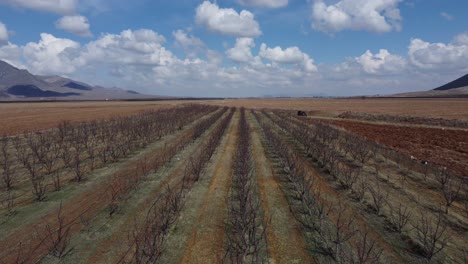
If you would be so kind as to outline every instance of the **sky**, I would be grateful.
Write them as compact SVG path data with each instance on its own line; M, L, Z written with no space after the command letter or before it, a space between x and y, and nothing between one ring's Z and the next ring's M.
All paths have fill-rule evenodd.
M468 0L220 0L216 1L172 0L0 0L0 59L39 75L60 75L95 85L131 89L145 94L208 97L307 96L339 96L389 94L414 91L429 90L468 73Z

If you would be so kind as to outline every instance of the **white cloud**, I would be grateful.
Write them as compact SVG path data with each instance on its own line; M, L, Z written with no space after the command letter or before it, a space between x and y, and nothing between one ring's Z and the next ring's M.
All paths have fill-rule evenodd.
M387 49L380 49L378 53L374 54L369 50L360 56L355 58L356 62L358 62L366 73L376 74L377 73L394 73L403 71L406 65L406 60L402 57L397 55L393 55L389 53Z
M74 41L67 39L57 38L50 34L44 33L40 33L41 39L38 43L32 42L28 43L24 46L23 51L24 58L29 67L30 70L37 74L66 74L74 72L81 63L78 54L80 48L80 44Z
M453 16L445 12L442 12L440 13L441 17L442 17L447 20L450 21L451 21L455 18Z
M249 6L255 6L271 8L277 8L284 7L288 5L288 0L238 0L238 3Z
M251 38L236 38L236 43L234 47L226 51L226 55L231 59L237 62L248 62L253 60L254 58L252 54L251 49L256 46L255 45L254 40Z
M3 44L8 42L9 36L8 30L6 26L6 25L1 22L0 23L0 44Z
M18 7L36 10L55 13L62 14L69 14L74 13L77 7L78 0L0 0L0 4L7 4Z
M125 30L118 34L108 34L104 35L98 40L89 42L85 47L83 53L83 58L87 61L101 62L106 63L129 64L163 65L170 63L174 58L173 54L161 45L165 42L165 38L152 30L145 29L135 30Z
M0 46L0 59L3 60L12 65L19 68L25 68L21 62L22 51L21 47L11 43L2 46Z
M175 41L175 45L182 48L188 57L196 57L198 53L208 50L206 46L201 39L189 34L183 30L179 30L172 32L172 36L174 37Z
M56 21L56 27L62 29L66 31L82 37L91 37L92 33L90 31L90 26L87 18L83 16L78 15L75 15L71 16L65 16Z
M463 32L465 33L458 34L454 39L454 44L462 46L468 46L468 32Z
M239 14L234 9L228 8L220 8L217 4L205 1L196 8L196 22L211 31L225 35L240 37L257 37L261 35L261 31L258 22L254 19L254 15L250 12L246 10L242 10Z
M281 47L268 48L264 42L260 48L259 55L264 58L276 63L287 64L299 64L303 66L306 71L311 72L317 71L317 67L313 63L313 59L309 57L309 55L303 52L297 47L289 47L283 50Z
M315 0L312 6L312 27L320 31L328 33L338 32L344 30L361 30L375 32L387 32L401 29L401 18L398 4L403 0L341 0L334 4L328 5L322 0Z
M455 37L454 43L444 44L446 43L429 43L417 38L411 40L408 53L411 61L417 67L425 69L432 69L445 70L456 69L465 71L468 70L468 36L464 33Z

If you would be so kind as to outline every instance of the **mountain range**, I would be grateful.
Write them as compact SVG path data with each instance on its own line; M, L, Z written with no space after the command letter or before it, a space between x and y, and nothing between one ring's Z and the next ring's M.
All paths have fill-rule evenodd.
M134 91L117 88L107 88L99 86L93 86L82 82L59 76L46 76L34 75L26 70L17 68L0 59L0 100L6 101L23 100L99 100L134 99L156 98L154 96L144 95Z

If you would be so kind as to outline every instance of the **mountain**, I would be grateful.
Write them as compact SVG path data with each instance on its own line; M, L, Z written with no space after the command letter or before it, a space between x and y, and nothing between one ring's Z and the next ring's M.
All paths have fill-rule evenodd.
M396 94L390 97L416 97L439 98L468 98L468 74L467 74L455 80L434 89L428 91L424 91L404 93Z
M131 99L140 99L159 98L156 96L143 95L131 90L125 90L118 88L107 88L99 86L93 86L82 82L59 76L44 76L34 75L26 70L16 68L4 61L0 60L0 100L34 100L41 99L78 100Z
M465 75L453 81L439 87L432 90L440 91L454 89L462 87L468 86L468 74Z

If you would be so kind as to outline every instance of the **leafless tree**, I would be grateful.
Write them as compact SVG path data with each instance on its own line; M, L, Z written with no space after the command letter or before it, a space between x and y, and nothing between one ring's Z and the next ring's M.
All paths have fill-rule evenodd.
M421 216L419 224L416 226L417 234L417 238L422 250L423 255L426 259L430 260L447 246L448 237L445 236L445 232L448 226L443 222L443 218L441 213L437 214L435 221L432 216L427 216L425 213L421 212Z
M411 215L411 209L403 204L399 203L399 207L394 207L389 205L390 209L389 220L391 223L393 227L398 233L402 233L409 222Z
M457 180L451 173L447 173L446 179L441 187L442 188L442 192L446 202L445 210L445 214L448 214L449 208L452 204L453 202L457 200L460 193L461 188L463 184L461 179Z
M45 241L50 254L56 257L61 258L67 255L71 250L69 246L70 241L71 237L71 223L66 224L65 218L63 214L62 208L62 204L61 202L59 208L57 211L57 218L55 223L51 224L47 224L45 228L46 234Z
M354 193L356 196L357 200L361 202L364 199L368 184L368 178L366 174L362 174L358 179L356 184L354 184L352 189Z
M14 215L16 211L14 206L15 204L15 198L16 198L11 190L7 190L6 196L5 200L2 201L7 211L6 210L6 215L9 216Z
M376 263L380 263L380 259L383 252L383 250L379 248L375 240L371 239L369 233L369 229L366 228L363 232L359 232L359 237L355 246L357 254L357 258L355 262L361 264Z
M80 157L80 153L77 149L73 155L72 154L72 159L69 165L73 172L75 177L74 176L74 181L79 182L83 180L83 177L86 171L85 165L81 156Z
M386 203L388 196L388 192L384 190L384 189L380 184L378 179L376 179L374 183L376 184L372 185L369 185L368 189L372 197L373 204L376 214L379 215L382 208Z
M354 226L354 222L352 218L348 216L347 208L343 206L342 202L338 202L337 210L337 214L335 220L333 220L334 230L329 233L327 239L334 244L334 248L329 248L331 255L335 261L340 262L344 254L342 250L343 244L353 237L357 231L356 227Z
M11 154L9 150L9 138L5 136L3 136L0 140L0 167L2 170L2 175L1 173L3 183L7 191L9 191L12 187L14 178L13 177L14 171L15 171L13 167L13 159Z
M348 165L344 164L340 167L339 180L344 189L352 189L354 184L355 184L358 179L361 170L358 168L354 168Z

